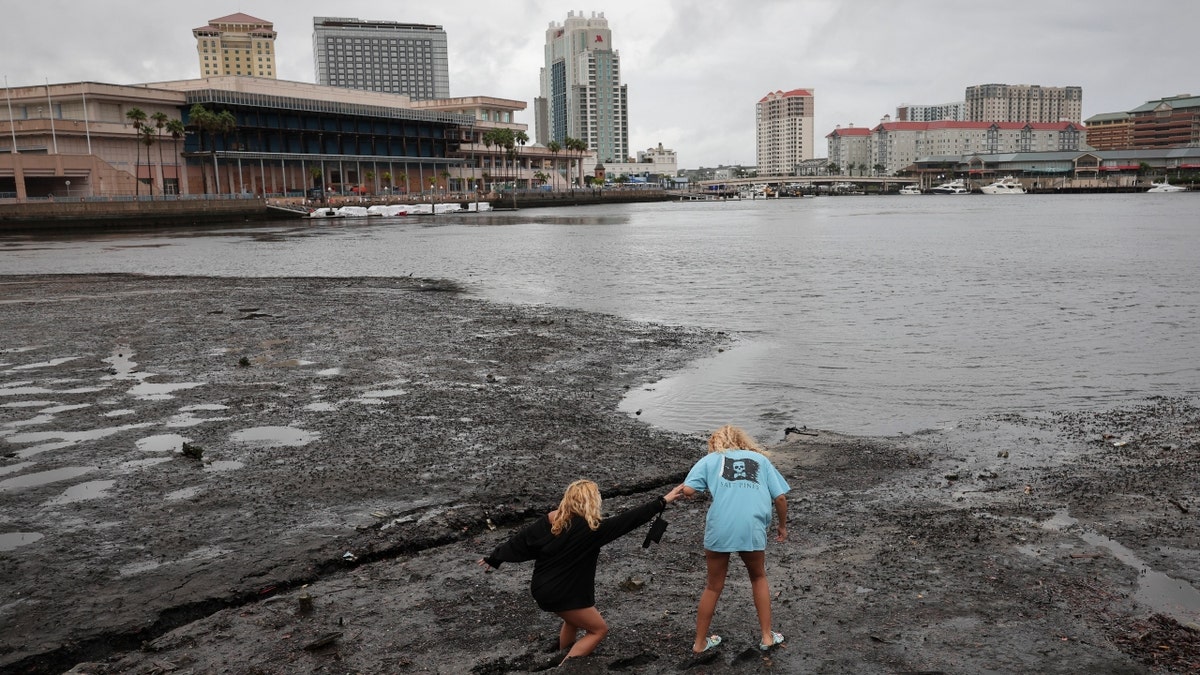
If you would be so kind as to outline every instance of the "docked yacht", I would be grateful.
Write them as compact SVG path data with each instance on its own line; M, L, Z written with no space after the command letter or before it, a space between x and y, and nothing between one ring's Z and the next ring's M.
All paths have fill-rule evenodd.
M341 218L346 217L342 214L338 213L338 209L333 207L323 207L312 210L308 215L309 218L320 219Z
M915 184L911 184L902 187L899 191L899 195L918 195L922 194L922 192L919 185Z
M368 216L393 217L407 215L408 211L406 205L391 204L387 205L373 205L367 208Z
M981 190L983 194L991 195L1004 194L1026 194L1026 191L1021 183L1011 176L1006 176L982 187Z
M950 194L954 195L965 194L969 194L969 190L965 185L964 181L960 179L956 179L933 187L930 191L934 194Z
M1146 192L1153 193L1166 193L1185 192L1187 188L1180 186L1170 184L1167 178L1164 177L1163 183L1152 183L1152 187Z

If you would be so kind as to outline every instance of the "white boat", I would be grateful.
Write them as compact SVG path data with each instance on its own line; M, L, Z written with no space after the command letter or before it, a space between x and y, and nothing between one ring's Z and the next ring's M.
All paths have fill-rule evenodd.
M346 217L338 212L338 209L331 207L322 207L316 209L309 213L308 217L311 218L323 219L336 218L341 218Z
M936 194L951 194L955 195L964 194L969 194L970 191L966 188L964 181L960 179L957 179L940 184L931 188L931 193Z
M983 194L991 195L1004 194L1027 194L1021 183L1011 176L1006 176L982 187L981 190Z
M923 194L918 184L911 184L903 187L899 190L899 195L918 195Z
M492 207L489 202L483 201L485 202L474 202L468 203L468 212L482 212L491 211Z
M368 216L393 217L407 215L409 209L404 205L373 205L367 208Z
M455 213L463 211L462 205L457 203L438 203L434 205L434 213L436 214Z
M367 207L357 206L341 206L336 210L340 217L351 218L364 218L369 216Z
M1187 188L1180 186L1170 184L1168 180L1164 176L1164 180L1160 183L1152 183L1152 187L1146 192L1153 193L1166 193L1185 192Z

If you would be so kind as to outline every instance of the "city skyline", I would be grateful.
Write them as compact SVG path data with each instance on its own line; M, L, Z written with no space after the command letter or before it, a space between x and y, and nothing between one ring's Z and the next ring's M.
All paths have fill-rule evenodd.
M808 86L818 91L814 127L819 140L839 125L872 127L902 104L935 104L962 99L966 86L990 83L1083 87L1083 116L1133 109L1148 100L1198 91L1184 64L1200 4L1150 0L1138 6L1137 21L1130 21L1128 5L1115 1L1040 3L1018 0L1000 5L954 8L861 0L853 2L712 2L697 12L692 5L671 0L652 4L625 0L574 6L531 0L521 10L481 3L396 9L354 0L340 4L337 14L369 19L443 25L448 35L451 96L488 95L525 101L531 105L517 120L535 130L531 104L537 98L546 27L571 11L602 12L620 35L622 82L629 87L629 152L661 144L678 152L680 167L755 163L755 103L770 92ZM125 0L87 4L53 1L5 8L7 33L0 49L0 71L12 87L83 80L127 84L199 77L191 29L228 14L242 12L274 23L279 79L313 83L312 17L329 15L328 6L308 0L258 3L252 6L196 6L168 15ZM30 30L50 14L57 17L54 32ZM99 26L121 24L121 45ZM818 140L815 155L825 156L826 147Z

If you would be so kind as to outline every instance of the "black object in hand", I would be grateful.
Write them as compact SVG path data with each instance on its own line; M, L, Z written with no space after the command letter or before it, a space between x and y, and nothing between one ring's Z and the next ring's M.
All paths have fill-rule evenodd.
M663 534L667 527L668 523L659 515L652 523L643 543L641 547L646 548L652 543L659 543Z

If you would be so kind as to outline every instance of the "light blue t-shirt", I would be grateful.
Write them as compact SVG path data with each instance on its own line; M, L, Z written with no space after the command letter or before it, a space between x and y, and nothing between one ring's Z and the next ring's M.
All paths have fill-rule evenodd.
M774 499L791 490L785 480L768 458L758 452L733 448L722 452L711 452L695 464L683 484L697 491L711 492L712 502L707 513L704 545L705 549L717 552L761 551L766 548L766 532L771 520Z

